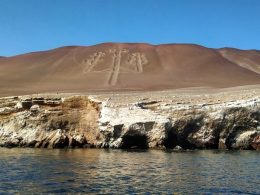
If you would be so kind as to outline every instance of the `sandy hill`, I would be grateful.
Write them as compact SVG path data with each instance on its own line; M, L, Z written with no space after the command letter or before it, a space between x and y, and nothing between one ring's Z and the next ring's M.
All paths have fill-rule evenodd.
M147 90L172 89L190 87L213 87L217 88L237 86L256 84L260 84L260 51L253 50L245 51L230 48L216 49L211 49L196 45L180 44L152 45L146 44L130 44L107 43L86 47L80 46L72 46L59 48L47 51L36 52L10 57L0 58L0 96L50 92L82 92L100 90Z

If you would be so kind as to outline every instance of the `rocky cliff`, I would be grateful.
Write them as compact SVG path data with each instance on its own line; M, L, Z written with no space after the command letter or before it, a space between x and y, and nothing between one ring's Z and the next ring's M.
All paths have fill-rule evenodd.
M44 148L85 147L116 148L171 148L180 147L184 149L193 149L197 148L202 149L218 148L223 149L260 149L260 99L259 92L253 93L250 96L238 98L235 93L231 96L226 96L226 92L214 94L194 95L173 94L168 92L158 92L153 95L147 92L140 96L140 94L124 94L88 95L34 95L28 96L6 97L0 99L0 146L11 147L40 147ZM232 99L236 96L236 100Z

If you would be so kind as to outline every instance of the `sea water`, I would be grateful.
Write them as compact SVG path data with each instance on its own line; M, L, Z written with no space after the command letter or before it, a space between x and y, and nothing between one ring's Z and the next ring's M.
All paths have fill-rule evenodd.
M26 194L57 193L120 194L231 194L260 194L260 152L254 151L230 151L208 150L199 150L178 152L169 150L168 151L158 150L114 150L92 149L32 149L16 148L10 149L4 148L0 148L0 194L10 194L17 193Z

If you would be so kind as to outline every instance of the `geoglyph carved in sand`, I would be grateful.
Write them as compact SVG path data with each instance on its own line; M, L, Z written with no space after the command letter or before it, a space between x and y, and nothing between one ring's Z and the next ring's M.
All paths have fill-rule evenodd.
M132 52L127 49L123 48L125 49L110 49L106 51L102 52L100 51L90 55L88 59L84 59L82 63L84 67L83 69L83 73L98 72L108 72L108 78L106 82L106 84L110 85L114 85L117 83L119 74L120 72L125 73L142 73L143 71L143 66L149 62L144 53L138 52ZM95 69L99 64L103 62L105 57L112 58L112 60L109 69L105 69L97 71Z
M143 53L136 52L136 53L129 54L127 63L136 67L136 70L138 73L142 73L143 71L143 65L147 64L148 62L147 58L146 57Z
M107 82L108 85L115 85L117 82L118 77L120 70L122 55L123 53L127 53L130 51L126 49L118 50L114 49L110 49L109 52L110 53L112 53L112 59L113 57L112 64L109 76Z
M102 61L102 56L103 58L106 54L103 52L97 52L93 54L92 54L89 59L85 60L83 60L83 62L85 65L84 70L83 68L83 73L91 72L92 70L95 66L96 65L100 62Z

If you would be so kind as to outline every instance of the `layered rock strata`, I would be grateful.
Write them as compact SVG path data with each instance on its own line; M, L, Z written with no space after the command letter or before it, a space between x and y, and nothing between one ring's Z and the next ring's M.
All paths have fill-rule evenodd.
M35 95L29 96L7 97L0 99L0 146L11 147L63 148L89 147L108 148L171 148L180 147L184 149L251 149L260 150L260 97L257 93L249 97L236 100L223 100L216 99L212 104L207 98L206 102L192 102L186 101L184 97L181 101L177 101L176 96L168 95L169 96L152 97L147 94L142 98L138 95L131 99L126 100L128 96L124 94L120 96L108 94L104 96L100 95L93 96L85 95ZM202 95L196 98L202 99Z

